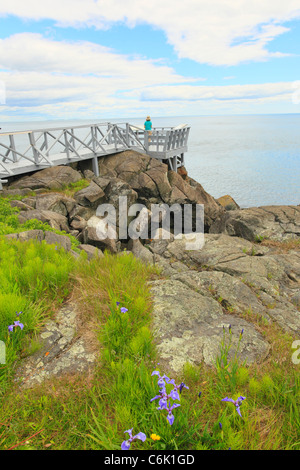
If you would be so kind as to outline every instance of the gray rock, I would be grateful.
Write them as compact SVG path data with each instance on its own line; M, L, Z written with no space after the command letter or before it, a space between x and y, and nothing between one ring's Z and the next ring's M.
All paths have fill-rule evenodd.
M71 249L71 240L66 236L57 234L53 232L47 231L45 233L45 241L49 244L53 244L57 245L58 244L62 246L66 251L70 251Z
M200 184L190 178L186 181L179 175L175 172L168 170L168 166L161 162L148 156L132 151L123 152L99 159L99 169L101 177L116 177L126 182L138 195L139 199L143 202L148 202L148 209L152 200L155 204L164 203L173 204L174 202L178 203L204 204L205 216L205 224L208 228L215 219L225 212L224 208L219 204L206 192Z
M81 250L86 252L89 260L96 257L102 258L104 255L102 251L94 246L86 244L79 244L77 248Z
M37 172L29 176L23 176L18 180L13 182L9 187L9 189L20 189L29 188L29 190L33 190L41 188L52 189L57 189L62 188L71 183L74 183L82 179L80 173L70 167L66 166L54 166Z
M11 207L15 207L21 210L22 211L31 210L32 208L31 206L21 201L17 200L11 200L10 203Z
M71 304L66 304L61 309L56 316L55 321L51 320L47 322L40 335L39 339L41 347L36 353L23 361L16 371L16 376L15 380L21 388L27 389L31 388L37 384L41 384L52 379L54 377L61 377L65 375L85 374L92 370L97 357L97 354L90 345L90 340L87 336L84 329L80 335L78 335L79 322L78 317L78 311L75 305Z
M44 238L44 232L41 230L29 230L31 231L26 231L18 233L10 234L6 235L5 237L9 239L13 239L22 241L35 240L39 241L40 242L45 239Z
M228 212L223 215L210 226L210 233L225 233L231 236L235 236L244 238L250 241L260 240L264 238L275 240L279 240L294 239L300 237L300 206L263 206L263 207L244 209Z
M85 229L87 225L87 221L83 218L78 215L74 217L70 225L73 229L81 231Z
M49 224L51 228L58 230L62 230L70 233L70 229L68 225L68 221L66 217L58 213L46 210L41 210L33 209L26 211L21 211L18 215L19 222L22 224L29 220L36 219Z
M231 352L233 353L237 345L241 331L244 329L243 339L240 348L240 360L245 360L249 363L262 360L267 356L269 349L269 345L250 323L234 315L225 315L218 302L191 289L178 280L163 280L150 283L153 296L153 325L158 350L160 357L160 363L164 370L170 370L179 374L186 362L197 365L203 361L209 365L213 365L220 351L220 346L223 336L223 325L226 329L231 324L233 335L233 345Z
M95 183L92 181L89 186L75 193L74 198L78 204L96 209L98 205L104 203L106 199L104 191Z
M68 216L68 213L72 211L76 204L76 201L72 198L67 197L62 194L58 193L47 193L49 194L44 194L36 197L36 210L46 210L50 211L55 212L64 216Z
M153 255L150 250L145 247L138 238L137 240L130 240L128 244L128 249L132 252L134 256L142 261L147 264L153 265L154 260Z
M106 238L99 236L99 226L105 230L105 224L99 217L94 216L89 219L87 223L87 227L83 230L82 234L83 238L83 243L86 244L95 246L102 250L106 249L113 253L119 253L121 244L117 238L112 231L109 232Z

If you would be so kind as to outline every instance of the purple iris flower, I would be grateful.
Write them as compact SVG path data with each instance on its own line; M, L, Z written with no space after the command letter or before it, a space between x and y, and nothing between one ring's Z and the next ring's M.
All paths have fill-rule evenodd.
M121 313L125 313L129 310L127 308L123 307L121 307L120 311L121 309Z
M22 329L21 330L25 327L24 326L19 320L15 321L14 320L14 325L10 325L9 324L8 329L10 332L13 331L13 328L18 326Z
M189 387L187 386L182 382L179 387L179 389L180 395L184 387L185 388L189 389Z
M116 302L116 305L119 306L120 304L120 302Z
M159 394L150 400L151 402L154 400L159 399L159 405L158 410L164 410L168 411L167 418L171 426L174 422L174 416L172 412L173 409L181 405L175 402L171 407L170 399L174 400L180 400L180 394L184 388L190 388L183 383L183 381L180 385L176 385L175 380L170 378L165 375L161 376L159 371L156 370L151 373L152 376L157 375L158 377ZM168 395L166 388L166 384L170 384L174 387ZM167 403L169 399L169 404Z
M222 401L230 402L234 404L236 408L237 413L242 417L240 410L240 406L242 402L242 401L246 399L246 397L241 396L236 400L231 399L233 398L229 398L227 397L221 400Z
M145 441L147 437L146 436L144 433L140 432L137 435L133 436L132 437L132 432L133 428L130 429L124 432L129 434L129 439L125 441L122 442L121 447L122 450L129 450L132 442L135 440L139 439L140 440L143 442Z
M169 407L167 409L168 413L167 418L169 422L170 425L173 425L174 421L174 414L173 416L172 411L173 409L178 407L182 405L179 405L181 404L175 403L171 406L170 405L170 401L169 403Z

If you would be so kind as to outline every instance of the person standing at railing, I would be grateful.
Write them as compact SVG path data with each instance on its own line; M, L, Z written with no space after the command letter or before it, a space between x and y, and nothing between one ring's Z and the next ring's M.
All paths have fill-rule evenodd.
M150 137L152 134L152 124L150 116L147 116L146 120L144 124L144 128L148 133L148 140L150 143L151 137Z

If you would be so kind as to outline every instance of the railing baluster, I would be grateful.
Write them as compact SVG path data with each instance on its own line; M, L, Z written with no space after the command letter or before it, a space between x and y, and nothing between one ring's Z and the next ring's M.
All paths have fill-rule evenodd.
M10 142L10 147L12 148L13 162L17 162L17 154L15 152L16 148L15 145L14 136L12 135L9 136Z

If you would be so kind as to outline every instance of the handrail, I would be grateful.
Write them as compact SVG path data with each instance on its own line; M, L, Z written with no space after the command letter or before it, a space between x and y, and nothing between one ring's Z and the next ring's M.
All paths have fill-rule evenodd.
M67 164L71 162L89 159L93 160L93 167L97 174L97 157L108 155L120 151L131 149L142 151L152 156L160 155L156 158L164 159L164 153L166 159L174 157L177 153L183 153L187 148L187 143L190 127L184 127L177 129L170 127L155 127L151 133L128 123L115 124L107 122L86 125L70 126L23 131L5 132L0 133L0 190L1 188L1 178L36 170L60 164Z

